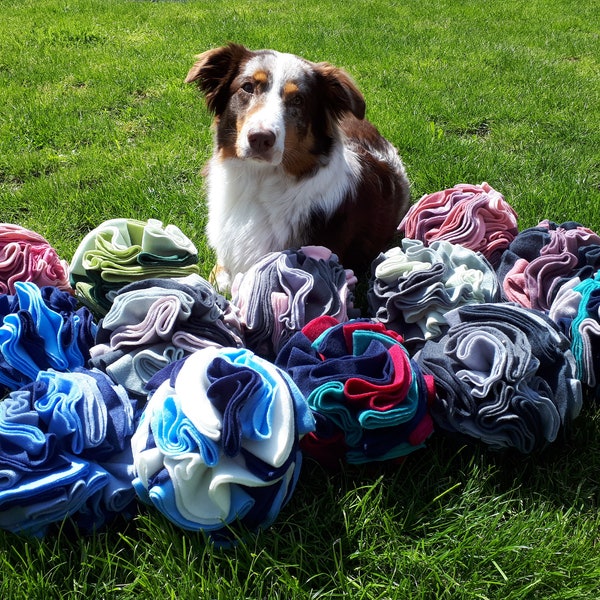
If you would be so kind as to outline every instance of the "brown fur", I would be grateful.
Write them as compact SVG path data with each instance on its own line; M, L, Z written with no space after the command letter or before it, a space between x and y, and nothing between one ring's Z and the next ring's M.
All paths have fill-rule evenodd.
M346 72L327 63L303 62L310 67L307 81L287 81L281 92L286 107L284 152L281 164L286 173L299 181L311 177L327 163L334 144L342 143L358 156L361 166L361 176L353 192L349 192L336 212L327 219L316 201L309 222L305 223L301 234L290 232L290 243L325 245L336 253L343 265L361 271L367 269L374 258L391 243L399 222L409 206L408 183L406 177L380 158L390 153L390 147L374 126L365 119L365 101L357 86ZM185 82L195 82L205 96L207 107L215 115L215 143L217 155L223 160L236 157L236 144L243 120L250 109L248 102L256 102L264 86L268 86L269 74L261 70L256 71L249 80L242 77L242 66L251 58L271 51L251 51L237 43L203 52L189 72ZM250 95L243 93L244 86L249 86Z

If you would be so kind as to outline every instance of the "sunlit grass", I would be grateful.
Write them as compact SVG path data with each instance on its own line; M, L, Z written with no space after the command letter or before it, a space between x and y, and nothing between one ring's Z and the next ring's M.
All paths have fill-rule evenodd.
M345 67L366 95L368 117L397 145L406 163L414 198L461 183L489 182L516 208L522 229L546 218L558 222L574 220L600 231L600 12L596 3L571 0L387 2L382 0L281 2L252 1L0 0L0 203L2 220L26 226L44 235L68 261L84 234L107 219L116 217L155 218L178 225L199 247L204 275L212 268L212 254L204 239L205 207L200 171L211 150L210 120L195 89L182 83L196 53L231 40L257 48L272 47ZM427 448L398 465L381 465L331 474L307 460L294 496L273 527L228 551L206 546L202 536L181 531L151 510L143 510L131 521L119 520L92 537L79 537L66 525L39 542L0 532L0 597L9 599L88 598L462 598L539 599L599 598L600 586L599 512L600 428L596 406L587 405L570 433L541 455L524 458L455 445L451 440L433 439Z

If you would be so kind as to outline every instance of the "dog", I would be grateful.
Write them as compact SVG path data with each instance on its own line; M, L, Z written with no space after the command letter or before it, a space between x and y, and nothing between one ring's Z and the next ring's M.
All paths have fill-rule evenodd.
M234 276L245 271L267 253L310 245L325 246L337 255L340 263L358 274L367 270L375 257L390 244L410 203L409 184L404 165L396 150L365 117L365 99L348 73L325 62L315 63L294 55L273 50L251 50L240 44L231 44L201 53L185 79L185 83L195 83L203 94L208 110L214 117L214 151L205 169L208 207L207 237L216 254L216 285L221 290L228 290Z

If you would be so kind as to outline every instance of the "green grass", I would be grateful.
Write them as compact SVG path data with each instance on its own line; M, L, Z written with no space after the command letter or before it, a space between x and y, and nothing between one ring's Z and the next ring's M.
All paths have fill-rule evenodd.
M0 0L0 218L39 231L69 260L85 233L111 217L157 218L177 225L199 246L205 276L212 266L212 255L204 240L205 208L200 170L211 150L210 120L195 90L182 82L197 53L230 40L256 47L274 47L347 68L367 97L367 116L397 145L406 163L414 198L461 183L490 182L516 209L523 229L545 218L558 222L572 219L600 231L600 3L596 0L381 1L351 0L158 2L103 0ZM201 536L180 531L151 510L113 524L95 536L79 537L66 525L39 542L0 532L0 597L8 599L91 598L408 598L597 599L600 595L600 424L597 406L588 403L568 435L539 456L521 457L462 446L438 437L402 465L379 465L332 474L307 461L293 499L272 528L232 550L207 549Z

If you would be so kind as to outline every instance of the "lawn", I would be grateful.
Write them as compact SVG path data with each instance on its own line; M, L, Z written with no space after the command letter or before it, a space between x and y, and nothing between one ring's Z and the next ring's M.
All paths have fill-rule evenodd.
M198 246L203 276L212 269L213 256L204 239L205 214L201 169L211 150L210 119L194 87L182 83L197 53L229 41L297 53L315 61L326 60L350 72L367 98L367 117L397 146L407 167L413 199L462 183L489 182L517 210L521 230L547 218L558 223L572 219L600 232L600 1L534 0L335 1L331 0L278 1L0 0L0 218L40 232L68 261L84 235L105 220L118 217L156 219L179 226ZM150 508L118 520L93 536L79 536L66 524L39 541L0 532L0 598L12 599L87 598L408 598L597 599L600 595L600 409L589 398L579 417L561 439L541 453L526 457L462 444L439 435L403 463L348 468L332 474L307 459L294 496L272 527L231 550L208 547L201 536L180 530Z

